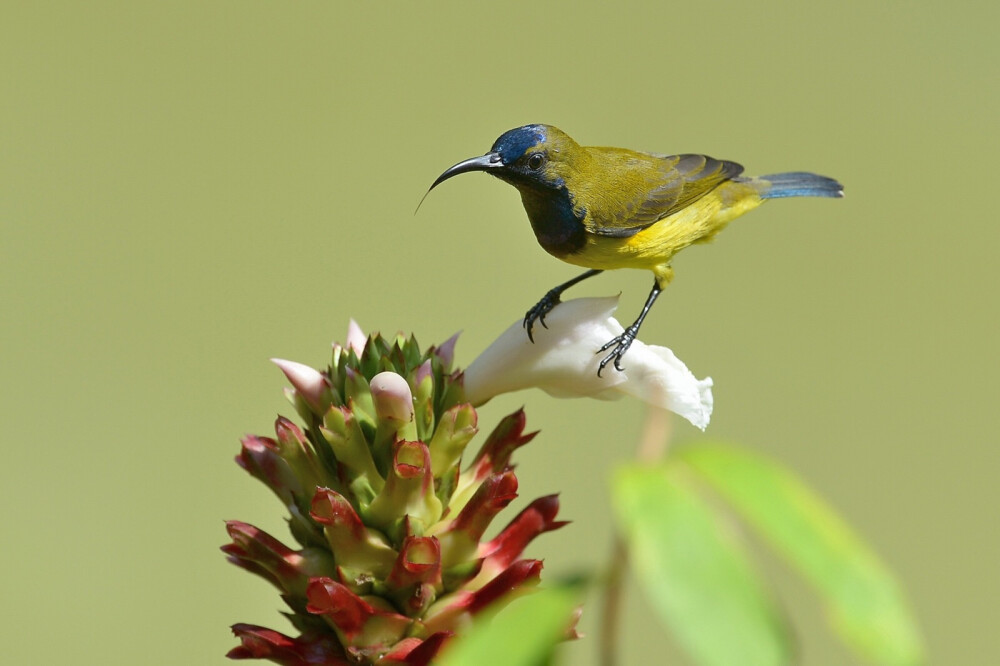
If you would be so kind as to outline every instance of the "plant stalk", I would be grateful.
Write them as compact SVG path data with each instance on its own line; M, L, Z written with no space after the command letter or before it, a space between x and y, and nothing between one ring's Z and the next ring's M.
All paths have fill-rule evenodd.
M599 636L599 656L601 666L618 666L618 647L620 636L620 619L624 593L624 581L628 558L628 543L617 530L613 541L606 580ZM636 459L647 464L651 464L665 457L668 451L672 432L670 415L667 410L652 406L648 408L642 432L636 452Z

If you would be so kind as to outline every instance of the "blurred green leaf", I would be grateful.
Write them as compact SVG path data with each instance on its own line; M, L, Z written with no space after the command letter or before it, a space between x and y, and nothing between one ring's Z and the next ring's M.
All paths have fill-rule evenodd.
M678 452L674 460L688 464L692 472L710 485L783 557L815 587L826 604L834 627L846 643L863 656L879 664L896 665L918 664L923 661L922 642L910 611L893 576L875 555L834 511L790 471L746 449L720 445L700 445Z
M630 466L620 469L615 476L613 492L616 511L627 540L637 579L653 605L674 631L680 641L700 663L714 666L787 664L791 659L789 642L782 619L732 531L700 496L686 466L669 463L656 467Z
M572 624L572 613L579 602L579 594L570 587L540 589L515 600L493 617L479 620L469 632L453 642L441 659L434 662L442 666L476 666L499 663L509 666L538 666L546 661L556 645L564 639Z

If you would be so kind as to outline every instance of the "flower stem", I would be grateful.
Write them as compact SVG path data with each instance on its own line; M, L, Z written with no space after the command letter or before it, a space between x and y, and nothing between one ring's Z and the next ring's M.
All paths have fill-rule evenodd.
M637 460L647 463L653 463L665 457L668 451L672 432L670 412L660 407L650 406L647 410L643 431L636 453Z
M613 542L606 581L599 636L600 662L601 666L616 666L620 633L619 628L622 602L624 590L624 577L628 560L628 545L620 532L616 532ZM636 453L637 460L647 463L653 463L665 457L668 450L672 430L669 412L662 408L651 406L648 410Z
M601 666L615 666L617 662L617 647L619 639L619 621L623 592L624 575L627 567L627 546L620 534L616 533L613 542L605 588L599 637L600 661Z

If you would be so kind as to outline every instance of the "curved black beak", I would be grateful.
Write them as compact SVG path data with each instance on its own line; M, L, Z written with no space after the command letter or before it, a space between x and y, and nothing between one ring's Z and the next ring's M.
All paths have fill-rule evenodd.
M430 191L441 183L454 176L464 173L475 171L487 171L504 167L499 153L491 152L481 156L467 159L451 167L441 174L432 184L421 200L417 207L417 211Z

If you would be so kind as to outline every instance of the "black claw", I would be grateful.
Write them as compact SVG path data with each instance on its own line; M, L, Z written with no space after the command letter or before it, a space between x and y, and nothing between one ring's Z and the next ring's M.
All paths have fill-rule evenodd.
M624 330L622 334L614 338L602 346L596 353L600 354L602 352L612 349L611 353L604 357L599 364L598 375L600 377L603 370L608 363L613 361L613 366L620 372L625 369L621 366L621 361L624 356L637 336L638 327L631 326Z
M592 269L572 279L549 290L541 300L526 313L523 322L523 326L526 330L530 341L533 342L533 325L537 320L544 328L548 328L545 322L545 316L559 303L562 292L579 282L602 272L598 269Z
M526 312L523 322L523 328L525 328L530 341L534 343L533 336L533 327L536 322L540 323L543 328L548 328L545 322L545 317L560 301L558 290L554 289L548 292L537 304Z

